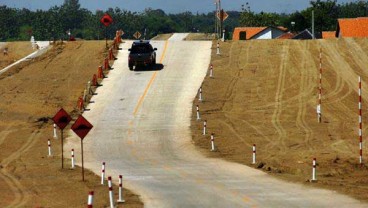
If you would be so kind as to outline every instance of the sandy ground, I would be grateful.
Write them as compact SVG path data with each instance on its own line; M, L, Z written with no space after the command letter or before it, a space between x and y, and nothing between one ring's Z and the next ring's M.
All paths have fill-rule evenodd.
M342 39L337 40L302 41L284 40L233 42L221 43L221 55L216 55L216 43L213 44L212 61L214 68L214 78L206 77L203 83L203 102L195 100L193 104L192 134L193 141L202 152L210 157L217 157L261 169L276 177L291 181L338 191L364 201L368 201L368 191L367 166L359 167L358 106L358 75L363 79L363 138L367 128L365 124L368 115L366 111L368 75L368 39ZM318 95L319 53L320 45L323 51L323 67L322 124L317 123L316 108ZM217 152L210 152L210 139L202 135L203 123L195 120L195 107L198 103L203 119L207 119L208 131L216 134ZM317 183L310 183L312 168L312 160L315 156L317 160ZM257 144L257 165L251 165L252 144ZM368 146L365 142L363 146L364 159L367 155L365 150Z
M191 33L184 39L187 40L214 40L215 36L214 38L214 34L206 33Z
M170 33L171 34L160 34L150 40L157 40L155 41L162 40L167 40L174 34Z
M64 107L75 118L77 114L76 108L77 100L82 93L87 81L91 79L93 74L97 72L97 66L103 63L105 41L81 41L56 46L46 54L31 61L17 66L0 76L0 129L0 207L86 207L88 191L95 191L94 206L99 207L108 206L108 187L100 185L100 178L90 172L86 172L86 182L81 182L81 169L71 170L69 161L65 160L65 169L61 170L60 147L60 139L52 139L52 123L50 119L60 107ZM125 191L126 202L124 207L143 207L138 197L130 192ZM52 145L53 157L47 157L47 139L51 139ZM19 50L19 57L29 53L23 50ZM20 49L23 43L15 44ZM65 154L70 154L70 150L65 150ZM10 51L18 51L9 47ZM115 195L118 187L114 187Z
M5 67L18 60L30 54L34 51L30 42L28 41L24 41L26 42L7 42L0 44L0 70ZM6 46L8 49L8 54L7 56L3 55L3 51Z

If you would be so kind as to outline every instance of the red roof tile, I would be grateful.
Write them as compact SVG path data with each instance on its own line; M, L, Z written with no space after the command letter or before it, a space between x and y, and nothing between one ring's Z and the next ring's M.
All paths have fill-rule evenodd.
M246 37L247 41L249 39L260 32L267 28L268 27L238 27L234 29L233 38L233 40L239 40L240 32L246 32Z
M366 17L361 17L357 18L339 19L338 18L339 29L338 33L340 37L368 37L368 18Z
M336 38L336 32L334 31L323 31L322 34L322 38L325 39Z
M287 33L286 33L276 38L279 39L292 39L295 35L289 32Z

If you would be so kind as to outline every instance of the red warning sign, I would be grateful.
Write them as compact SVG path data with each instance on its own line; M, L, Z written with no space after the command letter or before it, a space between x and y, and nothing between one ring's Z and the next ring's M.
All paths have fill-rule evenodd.
M106 27L108 27L113 21L112 17L108 14L107 13L105 14L104 15L101 19L100 22Z
M81 114L72 126L71 129L83 140L84 138L89 132L93 127L93 125L88 122Z
M61 108L52 119L57 126L62 130L67 126L72 119L68 113L62 108Z

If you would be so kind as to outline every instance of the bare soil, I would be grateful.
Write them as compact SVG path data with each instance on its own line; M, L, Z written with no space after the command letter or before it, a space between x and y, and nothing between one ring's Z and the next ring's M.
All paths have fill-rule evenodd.
M65 159L65 167L61 170L61 150L60 139L53 139L53 123L51 119L62 106L75 120L79 113L77 109L77 100L82 93L87 83L97 71L98 66L102 64L106 54L104 41L78 41L55 45L50 51L34 60L20 64L0 76L0 194L0 207L86 207L89 190L95 192L94 207L109 207L108 187L100 185L100 177L86 170L86 182L82 182L81 171L80 167L72 171L70 161ZM124 197L127 201L123 206L137 208L144 207L138 196L125 189ZM48 158L47 143L48 138L52 143L53 156ZM117 187L114 186L116 200L117 198ZM70 154L70 150L64 150L66 154ZM17 50L10 49L10 53ZM19 57L23 56L19 51ZM70 127L66 127L66 133Z
M22 58L30 54L34 51L30 42L7 42L4 44L0 44L0 70ZM8 55L4 55L3 52L4 48L8 48Z
M184 39L188 41L189 41L193 40L191 41L207 40L214 40L215 38L215 34L209 33L191 33Z
M150 40L167 40L174 34L170 33L168 34L159 34Z
M214 78L207 76L203 83L203 102L199 102L197 97L193 104L192 135L194 143L202 152L210 157L222 158L263 170L276 177L289 181L302 183L306 185L334 190L368 202L368 169L366 165L359 166L358 107L358 76L362 76L363 104L363 137L367 129L368 114L366 110L368 98L368 39L332 39L307 41L293 40L264 40L228 42L220 43L221 55L216 55L216 42L213 43L212 62L214 69ZM318 123L316 111L318 100L319 66L319 53L321 47L323 52L322 59L323 72L322 85L322 123ZM215 134L216 152L210 152L210 135L202 136L203 119L206 119L209 132ZM317 182L311 184L312 158L317 158ZM253 144L257 144L257 165L251 165ZM202 121L196 121L195 105L200 105ZM363 153L363 160L367 161L367 144L364 138Z

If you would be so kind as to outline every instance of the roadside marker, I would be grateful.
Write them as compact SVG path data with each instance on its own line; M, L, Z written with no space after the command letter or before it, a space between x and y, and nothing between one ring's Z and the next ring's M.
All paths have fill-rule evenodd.
M56 140L57 138L57 132L56 125L54 122L53 127L53 136Z
M316 181L317 180L316 177L316 158L314 158L313 161L312 177L312 181Z
M110 204L110 208L114 208L113 192L112 181L111 175L110 177L109 175L108 180L109 194Z
M108 58L105 58L104 65L104 69L107 70L111 69L111 65L110 67Z
M78 102L78 107L80 111L84 111L85 107L84 106L84 102L82 97L79 97Z
M211 63L210 68L210 76L212 79L213 75L213 65Z
M256 144L253 144L253 153L252 164L256 164Z
M217 42L217 53L215 54L220 55L220 49L219 42Z
M98 67L97 78L101 79L105 78L103 72L102 66L100 66Z
M202 101L202 87L200 87L199 90L199 101Z
M119 203L124 203L125 201L123 198L123 179L122 175L119 175L119 199L116 201Z
M83 101L86 102L87 100L87 90L85 88L83 95Z
M214 137L214 133L212 133L211 136L211 151L215 151Z
M104 185L105 177L105 162L102 163L101 176L101 185Z
M197 120L200 120L199 108L198 104L196 107L197 115Z
M317 112L318 122L321 123L322 121L321 103L322 89L322 48L320 48L319 58L320 60L320 66L319 83L319 95L318 99Z
M203 131L203 135L207 135L206 134L207 120L204 121Z
M52 156L51 147L51 142L49 138L48 141L48 156L51 157Z
M363 139L362 134L362 99L361 94L362 96L361 83L361 78L360 75L358 79L359 83L359 87L358 91L359 97L359 106L358 104L359 108L359 139L360 143L359 144L360 149L359 153L360 152L359 162L362 166L363 165L362 150L362 137Z
M97 81L97 77L96 74L94 74L92 80L92 86L93 86L97 87L98 85Z
M71 152L71 168L74 169L75 167L75 160L74 153L74 149L72 149Z
M88 203L87 201L88 205L87 207L89 208L93 208L93 199L94 193L92 190L90 193L89 191L88 199Z
M87 90L89 94L93 94L91 87L91 81L88 81L87 86Z

